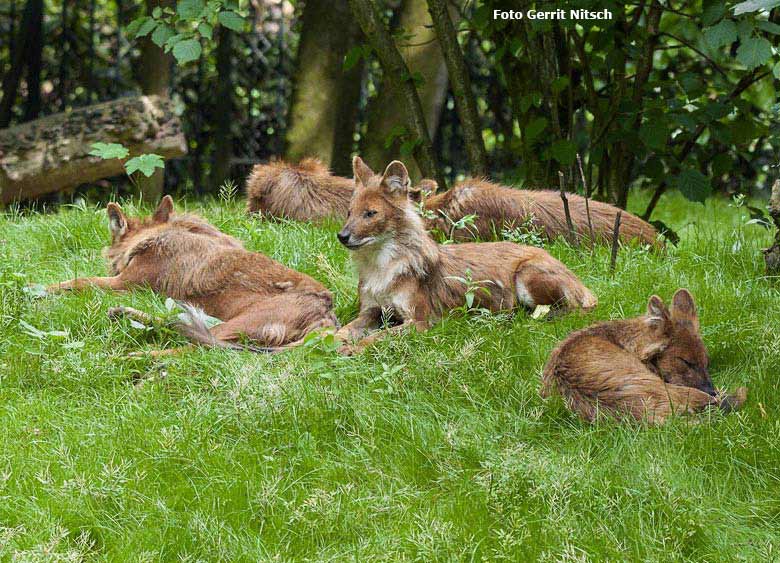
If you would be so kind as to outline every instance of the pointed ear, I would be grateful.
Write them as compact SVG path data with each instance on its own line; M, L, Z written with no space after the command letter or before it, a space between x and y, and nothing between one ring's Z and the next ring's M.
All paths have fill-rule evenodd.
M671 312L671 316L673 321L685 324L690 323L694 330L698 331L699 327L699 320L694 300L690 292L686 289L679 289L673 296Z
M109 227L112 235L112 239L115 240L121 237L127 232L128 224L126 217L118 204L112 202L107 205L107 212L109 219Z
M656 328L663 329L670 319L669 312L667 308L660 297L654 295L648 300L647 311L647 323Z
M365 186L374 175L373 170L365 164L365 162L358 156L353 157L353 173L356 184Z
M408 191L411 199L416 202L424 201L428 197L435 194L438 189L438 185L436 181L431 179L423 179L415 186L411 186Z
M158 206L153 216L153 220L158 223L162 223L167 222L171 215L173 211L174 206L172 198L170 195L166 195L161 201Z
M405 194L409 188L410 181L408 172L404 164L399 161L392 161L387 167L383 175L382 181L382 185L393 194Z

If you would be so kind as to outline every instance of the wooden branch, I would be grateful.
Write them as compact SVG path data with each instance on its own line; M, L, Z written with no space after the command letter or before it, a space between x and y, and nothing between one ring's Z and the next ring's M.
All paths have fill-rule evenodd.
M616 265L617 254L618 250L619 242L619 234L622 214L622 210L619 210L616 215L615 220L613 231L613 237L611 251L610 272L614 273Z
M586 213L588 224L589 232L591 243L595 241L589 205L590 192L586 178L583 170L581 157L579 153L577 153L577 160L582 183L585 200Z
M775 276L780 275L780 179L774 182L768 206L768 211L776 229L774 242L772 246L763 250L766 266L767 275Z
M458 42L457 34L449 14L445 0L427 0L428 7L444 58L449 75L457 112L461 123L467 155L472 175L479 176L486 176L488 171L487 159L476 101L464 57Z
M563 204L566 221L570 236L570 240L573 244L577 244L577 237L571 216L567 197L565 191L565 181L563 172L559 171L560 196L562 200Z
M446 188L446 179L437 161L426 123L422 106L413 78L391 35L385 26L373 0L348 0L357 21L374 48L386 76L400 84L407 125L417 143L414 150L415 159L424 177L434 178L442 189Z
M155 96L140 96L123 98L45 117L0 131L0 204L31 198L75 187L81 184L125 173L123 163L120 159L105 160L88 155L94 142L121 143L130 150L130 157L145 153L155 153L167 159L183 156L188 151L179 118L174 114L171 102Z

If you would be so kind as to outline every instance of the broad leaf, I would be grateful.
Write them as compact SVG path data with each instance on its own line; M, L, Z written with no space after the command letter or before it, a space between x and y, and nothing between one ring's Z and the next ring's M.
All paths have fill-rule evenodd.
M126 172L129 176L137 171L141 172L144 176L148 177L152 176L156 168L164 168L164 161L159 155L153 154L143 154L128 160L125 165Z
M570 140L559 140L552 144L550 148L550 154L561 164L565 166L571 165L574 161L576 157L576 147Z
M737 51L737 60L744 65L750 70L766 63L772 57L772 48L770 42L764 38L751 37L741 43Z
M223 26L234 31L241 32L244 30L244 18L235 12L231 11L225 11L218 14L218 21Z
M523 135L526 141L531 146L534 142L544 130L547 126L548 122L546 118L541 116L532 120L529 124L523 131Z
M141 27L146 21L150 19L148 16L143 16L133 20L133 21L129 23L125 29L125 31L128 37L135 38L138 32Z
M717 49L725 45L729 45L737 40L737 28L733 21L729 20L723 20L715 26L704 29L704 40L709 47L713 49Z
M780 25L767 21L759 21L757 25L762 30L775 35L780 35Z
M197 39L188 39L186 40L181 40L174 45L172 51L174 56L179 64L184 64L193 61L198 60L201 54L202 50L200 43Z
M639 129L639 137L646 146L651 149L662 149L666 144L668 133L668 129L664 120L660 119L646 119Z
M780 0L748 0L737 4L732 8L735 15L763 10L769 10L780 5Z
M706 0L703 2L702 25L709 26L714 24L721 20L726 11L725 0Z
M151 18L147 18L141 25L137 32L135 34L135 38L143 37L149 34L153 30L154 30L157 25L157 21Z
M694 169L686 169L679 174L676 179L676 186L685 197L691 201L703 203L711 193L711 189L710 180L700 172Z
M177 3L177 12L180 17L187 20L193 20L198 18L205 7L203 0L179 0Z
M211 40L213 36L213 28L209 23L203 22L199 24L197 29L201 36L208 40Z
M357 45L353 47L346 53L342 67L345 72L351 69L359 62L362 57L363 49L361 45Z
M91 145L92 150L90 151L89 155L98 157L105 160L114 158L123 159L127 157L129 153L128 149L122 145L117 143L110 143L96 142Z
M174 35L174 31L167 25L161 22L154 31L151 37L152 41L159 47L163 47L168 40Z

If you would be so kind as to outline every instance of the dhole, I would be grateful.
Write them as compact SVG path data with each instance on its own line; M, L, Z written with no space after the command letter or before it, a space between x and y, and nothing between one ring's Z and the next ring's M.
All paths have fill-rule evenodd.
M247 180L247 200L248 212L302 221L317 221L329 218L342 219L346 216L353 190L354 181L341 177L332 175L322 162L314 158L306 158L296 165L280 161L255 166Z
M348 220L338 235L339 241L352 251L359 275L360 312L358 318L342 329L338 335L345 340L358 339L380 327L383 309L390 310L403 327L414 325L422 331L447 311L462 306L469 287L465 280L481 288L474 291L474 306L496 311L512 309L517 306L557 305L564 309L575 308L589 309L596 306L596 298L566 266L541 249L504 242L439 246L428 234L408 195L409 175L403 163L395 161L388 165L383 175L376 175L359 157L354 157L355 192L350 205Z
M201 323L184 331L186 336L202 344L225 347L239 347L235 343L243 336L263 346L279 347L300 339L312 330L322 327L335 327L337 322L332 310L332 295L322 284L261 254L245 250L239 241L221 232L201 218L194 215L173 213L173 199L166 195L151 218L141 219L125 216L119 205L110 202L107 207L112 243L104 252L112 276L80 278L52 285L48 288L51 292L85 288L90 286L120 291L143 285L166 296L189 303L224 322L209 330Z
M734 396L721 396L715 390L708 371L708 354L699 333L699 322L693 298L687 290L679 289L674 296L669 310L657 295L650 298L646 315L637 318L604 322L572 333L554 349L543 371L541 395L547 397L556 389L571 409L587 421L594 421L599 413L618 418L631 418L661 425L671 414L694 413L710 406L717 406L725 411L737 408L745 401L746 391L743 387Z
M502 229L530 225L539 230L549 239L569 234L560 192L545 190L520 190L499 185L485 180L467 179L443 193L435 194L437 185L433 180L425 180L416 187L413 198L422 199L425 210L430 212L425 220L427 230L438 229L455 240L490 239L501 235ZM612 240L615 218L619 208L591 199L588 203L595 242L608 242ZM619 233L621 241L626 242L635 239L647 244L656 244L657 231L654 226L623 210ZM572 222L578 238L590 237L585 201L582 196L570 193L567 197ZM477 216L473 224L453 230L453 223L472 213Z

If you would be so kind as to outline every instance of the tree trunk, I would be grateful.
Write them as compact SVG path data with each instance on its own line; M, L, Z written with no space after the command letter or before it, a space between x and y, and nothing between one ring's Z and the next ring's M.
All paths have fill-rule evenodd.
M417 86L429 135L432 139L438 129L447 93L448 84L447 69L441 49L438 45L426 4L423 0L404 0L400 7L399 27L409 32L412 38L403 40L410 44L400 49L409 71L421 75L424 82ZM361 142L361 155L370 166L379 167L398 157L401 142L397 140L387 147L387 140L393 129L399 125L399 108L404 106L403 95L397 77L385 76L381 83L378 95L369 103L366 135ZM419 171L410 165L410 172L414 178L419 177Z
M41 99L40 84L42 64L43 34L43 0L29 0L34 6L30 29L28 27L27 48L27 97L25 105L24 120L28 121L38 117L41 107Z
M296 161L309 156L317 156L338 174L351 174L351 155L360 95L363 64L362 60L347 71L343 69L344 57L360 40L360 28L350 12L347 0L307 0L302 17L302 27L297 57L292 104L290 110L290 122L286 136L286 158Z
M0 128L7 127L11 121L13 108L16 100L19 86L24 69L26 65L31 39L30 29L34 27L34 23L38 17L37 13L41 6L40 0L28 0L25 6L20 27L14 45L14 54L10 69L3 78L2 89L2 100L0 104Z
M232 95L233 89L232 72L233 68L232 57L232 33L227 27L221 27L219 31L216 58L218 77L216 105L216 113L214 121L214 151L209 180L209 188L212 193L217 193L220 187L229 177L233 151L231 127L233 120L233 112Z
M486 176L488 172L487 159L482 133L482 129L475 99L467 67L458 40L457 33L450 17L445 0L428 0L429 11L449 74L457 111L462 127L466 150L472 175L477 176Z
M188 150L179 118L174 114L171 102L156 96L140 96L120 99L49 116L9 128L0 131L0 205L13 201L32 198L124 173L124 162L118 159L104 160L90 156L91 146L94 142L123 143L130 151L130 156L151 152L158 154L167 159L183 156Z
M776 230L774 242L772 246L764 250L765 260L767 275L772 276L776 276L780 275L780 180L776 180L773 185L770 199L768 207L769 213L774 223Z
M141 41L141 53L138 78L142 93L149 96L154 95L167 99L170 94L170 88L173 59L171 55L166 53L151 41L151 37L147 36ZM152 202L156 202L163 196L164 178L165 171L159 169L149 178L144 177L139 180L139 186L143 200ZM146 11L149 16L155 7L175 7L174 0L146 0Z

